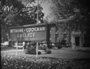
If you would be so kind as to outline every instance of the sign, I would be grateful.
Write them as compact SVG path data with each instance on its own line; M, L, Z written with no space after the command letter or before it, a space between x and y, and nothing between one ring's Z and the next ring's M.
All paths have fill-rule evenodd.
M32 26L28 26L18 27L10 28L9 32L10 34L10 39L13 41L33 41L46 40L46 25L34 25L36 26L32 25L34 26L30 25Z

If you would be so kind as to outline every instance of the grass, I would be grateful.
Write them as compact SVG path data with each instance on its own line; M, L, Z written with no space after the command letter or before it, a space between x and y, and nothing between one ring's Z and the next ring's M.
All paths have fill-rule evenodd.
M10 50L15 49L17 48L13 47L3 46L5 47L1 46L1 51Z

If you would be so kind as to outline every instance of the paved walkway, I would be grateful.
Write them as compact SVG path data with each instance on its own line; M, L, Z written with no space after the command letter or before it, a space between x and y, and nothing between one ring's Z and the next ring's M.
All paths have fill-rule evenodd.
M72 49L72 47L66 47L68 48L64 47L61 49L71 51L77 51L86 52L90 52L90 47L75 47L75 49Z
M56 50L52 50L52 54L44 54L39 56L49 57L62 58L66 58L70 59L77 58L90 58L90 48L88 49L89 48L82 49L84 48L77 48L73 50L72 48L61 48L63 49Z

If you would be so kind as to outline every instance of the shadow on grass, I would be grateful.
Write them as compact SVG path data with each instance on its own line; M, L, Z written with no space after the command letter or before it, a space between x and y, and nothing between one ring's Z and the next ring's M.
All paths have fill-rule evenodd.
M6 46L5 47L1 47L1 51L13 50L17 48L13 47L10 47Z

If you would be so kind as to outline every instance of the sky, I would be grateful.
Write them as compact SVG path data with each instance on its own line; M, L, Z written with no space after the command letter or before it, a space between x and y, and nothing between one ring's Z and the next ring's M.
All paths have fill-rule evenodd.
M51 9L53 7L55 9L56 7L55 3L52 2L52 0L39 0L39 2L42 8L44 9L42 11L44 13L44 19L47 19L47 21L49 21L49 22L55 19L56 17L54 16L54 14L53 14L53 10ZM83 1L82 0L79 0L81 4L83 4L84 6L87 6L88 5L88 0L83 0ZM28 1L31 1L31 0L22 0L25 3L26 2L26 4L29 3ZM36 0L36 3L33 3L34 5L37 5L37 2L38 0ZM61 5L62 3L61 0L58 1L60 2ZM65 0L67 2L68 0ZM62 0L63 2L64 0ZM72 1L73 1L73 0ZM26 2L27 1L27 2Z
M53 20L54 16L52 15L52 11L51 7L54 7L54 5L52 1L53 0L39 0L39 1L40 4L43 9L42 11L44 14L44 19L47 19L48 16L48 21L49 21ZM36 0L36 2L31 4L29 4L28 0L23 0L21 1L25 4L32 5L37 5L37 3L38 0Z
M52 15L52 11L51 7L54 7L55 6L52 1L53 0L39 0L39 2L43 9L42 11L44 14L44 19L47 19L48 16L48 21L49 21L53 20L54 16ZM36 1L37 1L38 0L36 0ZM41 2L40 3L40 1L41 1Z

